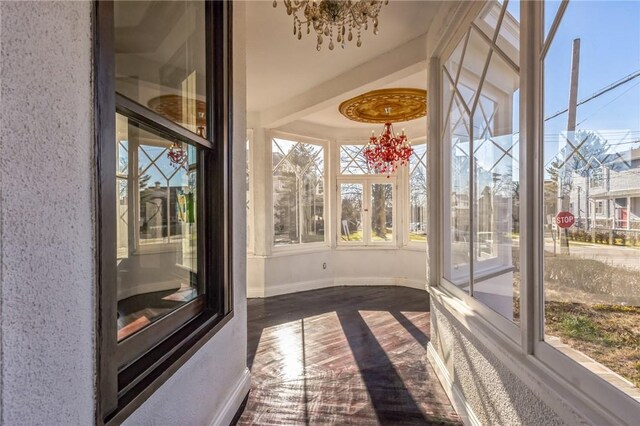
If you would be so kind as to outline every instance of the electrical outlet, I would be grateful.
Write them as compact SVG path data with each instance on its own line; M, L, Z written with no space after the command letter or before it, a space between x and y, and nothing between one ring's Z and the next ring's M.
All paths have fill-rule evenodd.
M326 261L325 264L324 262L322 266L324 270L325 268L326 270L327 266Z

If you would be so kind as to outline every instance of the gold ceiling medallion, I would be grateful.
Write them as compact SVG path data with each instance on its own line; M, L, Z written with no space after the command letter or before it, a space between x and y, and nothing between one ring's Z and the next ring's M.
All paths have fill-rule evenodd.
M426 115L426 91L421 89L407 88L391 88L371 91L355 97L341 103L338 110L347 118L354 121L368 123L389 123L409 121Z

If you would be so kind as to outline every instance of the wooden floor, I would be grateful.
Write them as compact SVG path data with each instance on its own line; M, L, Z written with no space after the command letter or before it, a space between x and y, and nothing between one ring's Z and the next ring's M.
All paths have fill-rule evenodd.
M263 299L249 299L248 304L248 362L252 376L252 387L244 410L237 421L238 425L296 425L300 424L325 425L374 425L461 424L427 360L426 347L429 337L428 299L424 291L399 287L337 287Z

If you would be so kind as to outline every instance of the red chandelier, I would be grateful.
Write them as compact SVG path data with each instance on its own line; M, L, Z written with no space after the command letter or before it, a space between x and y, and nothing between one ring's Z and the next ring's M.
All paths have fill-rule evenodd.
M380 136L376 137L373 131L369 143L364 150L364 154L370 168L374 170L378 173L389 175L395 172L399 165L404 165L408 162L413 150L403 130L399 136L396 136L391 123L387 121Z

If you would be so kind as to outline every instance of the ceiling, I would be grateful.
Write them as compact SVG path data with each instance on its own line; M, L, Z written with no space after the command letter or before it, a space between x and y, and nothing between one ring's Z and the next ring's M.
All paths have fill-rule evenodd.
M292 98L302 96L312 88L330 81L354 68L375 58L426 33L440 5L438 1L409 1L391 0L388 5L382 7L379 17L379 34L374 36L371 30L362 33L362 47L355 47L355 39L344 50L337 45L333 52L327 49L328 42L324 43L320 52L316 50L316 36L303 34L302 41L293 35L293 17L287 15L282 1L278 0L278 5L274 9L272 1L247 1L247 107L250 112L263 112L275 106L282 105ZM335 104L312 113L301 120L332 127L368 128L372 125L349 121L338 112L339 99ZM369 84L362 87L362 92L387 87L412 87L426 89L426 78L422 71L392 82L386 81L384 85Z

